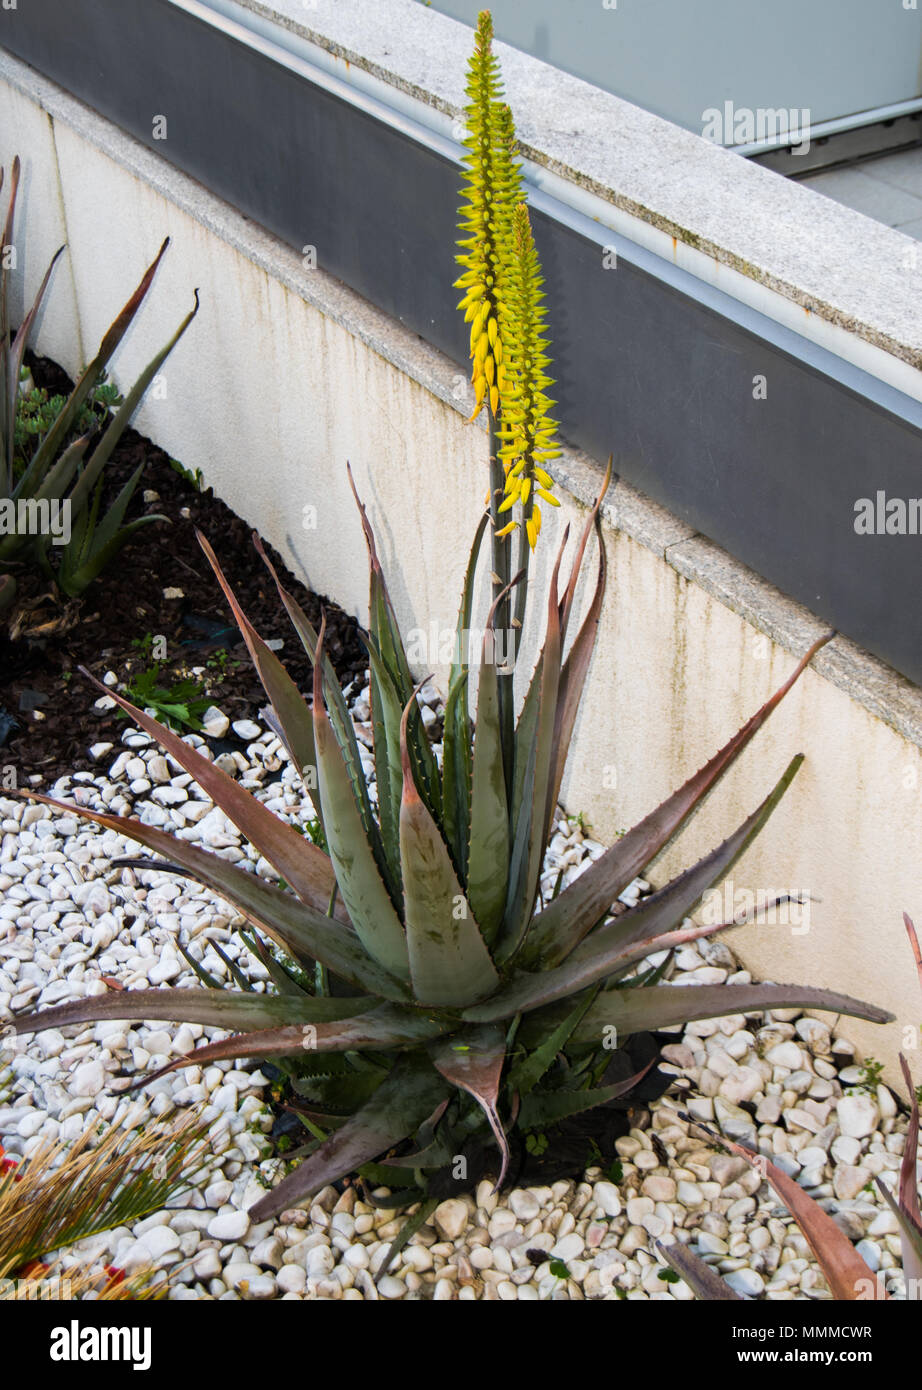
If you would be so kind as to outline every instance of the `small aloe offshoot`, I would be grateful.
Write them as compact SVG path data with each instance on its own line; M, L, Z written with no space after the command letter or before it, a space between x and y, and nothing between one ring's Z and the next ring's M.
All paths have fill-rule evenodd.
M16 200L20 174L19 157L13 161L7 214L0 243L0 389L0 568L36 561L64 594L73 597L82 593L142 526L168 518L148 514L125 523L126 511L143 470L143 464L130 476L104 515L100 514L105 468L148 387L198 311L198 300L165 346L150 361L113 414L88 458L91 434L73 438L82 410L106 375L107 365L130 327L147 294L170 240L166 239L135 290L106 333L95 356L77 382L61 410L17 476L15 442L20 374L29 338L62 248L56 253L43 278L35 298L11 342L8 306ZM64 543L52 545L51 531L39 525L43 513L59 506L69 515L69 534L62 532ZM12 604L17 586L13 573L0 573L0 612ZM51 550L58 551L58 566L51 565Z

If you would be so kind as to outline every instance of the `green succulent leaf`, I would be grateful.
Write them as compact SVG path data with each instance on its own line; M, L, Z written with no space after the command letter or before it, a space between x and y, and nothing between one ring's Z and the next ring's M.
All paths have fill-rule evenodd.
M115 1019L159 1019L180 1022L194 1022L209 1026L257 1031L288 1024L300 1026L315 1020L318 1028L331 1026L329 1021L343 1019L373 1008L376 1001L369 999L318 999L305 996L299 998L217 989L158 988L150 990L122 990L108 994L83 998L12 1018L8 1025L16 1034L28 1034L75 1024Z
M254 533L254 546L267 568L276 586L278 594L307 655L313 666L319 659L324 695L328 703L328 714L349 774L365 833L381 870L387 873L378 827L372 812L352 720L331 662L325 654L317 657L318 635L303 610L291 594L284 588L260 538ZM313 778L315 771L313 764L299 766L302 778Z
M506 904L510 861L509 824L500 722L499 689L495 653L491 648L493 635L492 623L497 605L505 595L505 589L494 602L483 639L479 677L476 727L473 752L469 849L467 859L467 893L475 919L479 922L486 942L492 944L501 925Z
M312 1006L338 1004L342 1000L308 998L295 1023L250 1031L211 1043L204 1044L167 1065L145 1080L151 1080L185 1066L203 1064L225 1059L338 1052L401 1050L426 1042L445 1030L450 1024L390 1005L367 1009L363 1000L357 1017L333 1017L333 1021L309 1021ZM337 1011L325 1011L328 1018Z
M318 960L355 988L396 1002L409 998L406 987L368 956L356 934L348 925L314 909L263 878L181 839L135 820L96 812L29 792L30 798L112 829L177 862L181 870L233 903L251 922L307 968ZM298 843L308 848L308 842L296 835Z
M517 1122L519 1128L526 1132L537 1129L542 1130L562 1120L609 1102L629 1093L639 1082L650 1068L650 1063L631 1077L603 1087L580 1090L559 1090L539 1094L534 1092L523 1099Z
M531 1050L526 1050L524 1057L510 1068L508 1082L510 1091L517 1092L523 1097L528 1095L543 1077L566 1044L574 1030L585 1014L596 996L597 990L586 990L574 1009Z
M357 934L370 955L392 974L401 979L409 979L410 970L406 935L363 829L361 813L350 777L324 705L321 674L325 624L324 614L314 663L313 716L320 800L323 808L325 831L336 873L336 880Z
M554 729L559 685L561 656L561 640L558 603L558 576L567 534L566 529L550 580L545 641L541 659L540 689L534 735L524 776L522 802L514 837L509 876L509 895L497 956L503 964L517 951L528 928L538 889L545 846L544 830L548 817L548 803L551 785Z
M604 916L620 893L666 847L796 682L814 655L832 636L831 632L812 646L783 685L739 731L700 771L613 845L535 919L520 959L522 966L547 968L558 964L568 956Z
M41 482L71 431L80 409L100 379L109 361L134 319L151 285L158 266L169 244L169 238L166 238L153 262L149 266L136 289L107 331L95 357L78 381L59 415L37 450L20 482L20 489L23 495L31 495Z
M245 615L219 564L212 548L205 536L196 529L196 537L219 583L246 644L253 664L277 718L288 754L300 775L305 768L315 768L316 762L312 714L299 690L276 655L259 636ZM322 807L315 805L316 810L322 822Z
M460 873L467 875L467 853L470 834L470 806L472 767L470 721L467 680L469 669L466 660L466 644L471 625L473 606L473 585L479 555L490 514L486 511L480 518L471 549L464 580L455 637L455 648L450 669L444 715L442 789L443 822L446 838Z
M374 1159L412 1134L448 1092L448 1085L424 1058L412 1056L397 1061L388 1077L366 1104L271 1192L250 1208L251 1220L260 1222L274 1217L287 1208L296 1205L328 1183Z
M574 1043L600 1043L606 1027L614 1027L621 1039L640 1031L655 1031L694 1020L791 1007L817 1008L881 1023L891 1021L892 1015L887 1011L834 991L790 984L762 983L687 986L657 985L641 989L609 989L599 995L573 1033Z
M421 1002L436 1006L462 1006L488 994L498 986L498 976L439 829L417 790L409 757L406 738L407 718L416 697L410 696L401 724L401 751L403 783L400 817L400 844L407 940L414 993Z

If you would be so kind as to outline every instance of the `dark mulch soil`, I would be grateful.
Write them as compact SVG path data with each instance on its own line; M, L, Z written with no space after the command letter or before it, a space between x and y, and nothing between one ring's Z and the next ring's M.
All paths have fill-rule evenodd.
M232 719L251 717L267 702L220 589L194 534L197 527L208 538L245 612L263 638L284 640L280 657L302 691L310 690L310 665L280 603L270 575L253 546L251 528L209 490L201 492L172 466L166 453L134 431L126 431L109 466L106 499L111 499L142 460L146 465L128 516L163 513L170 521L142 527L109 568L77 602L63 603L50 592L49 582L37 569L19 571L16 611L23 600L31 607L25 625L34 635L9 641L10 613L6 613L0 639L0 763L14 766L20 786L37 774L46 786L68 771L99 770L87 752L91 744L104 741L118 743L126 723L112 712L101 715L91 711L99 692L76 670L82 664L99 679L110 669L123 681L150 664L131 643L150 634L166 638L166 659L161 664L161 683L169 685L192 666L205 666L221 648L228 653L224 672L208 670L208 695ZM362 677L368 661L355 621L329 601L306 590L267 544L266 549L285 584L318 627L323 604L327 617L327 648L342 683ZM30 355L28 359L36 384L66 394L72 384L54 363ZM19 724L3 742L3 710ZM166 588L182 589L183 598L164 599ZM157 492L158 500L144 503L143 492Z

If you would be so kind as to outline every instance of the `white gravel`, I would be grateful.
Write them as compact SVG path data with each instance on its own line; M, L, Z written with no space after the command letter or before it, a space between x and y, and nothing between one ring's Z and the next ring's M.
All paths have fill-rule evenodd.
M443 1202L382 1278L379 1268L405 1217L364 1205L353 1190L323 1189L310 1206L254 1226L245 1212L284 1171L284 1160L271 1157L266 1077L254 1066L232 1061L173 1073L131 1096L120 1095L124 1075L153 1068L220 1031L189 1024L111 1022L32 1035L5 1046L14 1081L0 1112L0 1140L9 1155L25 1158L50 1139L70 1140L101 1121L130 1127L196 1107L210 1127L211 1169L172 1209L81 1243L64 1254L63 1263L94 1261L131 1270L154 1264L174 1299L690 1299L685 1283L664 1283L654 1241L687 1240L745 1295L773 1299L828 1299L828 1290L792 1217L744 1161L716 1152L677 1112L682 1109L733 1138L756 1144L831 1210L897 1298L903 1291L896 1223L871 1183L876 1174L895 1182L907 1124L888 1088L856 1089L864 1076L835 1020L785 1010L691 1023L663 1052L676 1084L660 1101L634 1112L635 1129L617 1142L620 1172L496 1195L482 1182L475 1195ZM107 991L106 976L130 988L199 984L175 945L178 938L213 976L229 977L214 942L264 990L267 973L238 942L232 909L191 881L155 871L108 868L111 859L140 852L133 841L43 806L0 797L0 1016ZM143 733L126 728L119 747L97 742L90 750L101 771L75 774L44 790L62 799L141 818L271 875L271 870L183 771ZM247 748L216 759L278 814L302 824L314 814L276 737L249 718L232 726ZM750 980L724 943L706 939L678 951L670 971L684 983ZM549 850L542 884L549 891L563 866L567 883L603 850L561 812ZM360 741L371 749L367 687L351 700ZM439 727L438 693L429 686L421 694L433 734ZM226 734L230 719L217 709L207 711L209 732ZM621 897L631 904L649 887L638 880ZM207 741L187 736L209 757ZM374 794L371 756L364 760Z

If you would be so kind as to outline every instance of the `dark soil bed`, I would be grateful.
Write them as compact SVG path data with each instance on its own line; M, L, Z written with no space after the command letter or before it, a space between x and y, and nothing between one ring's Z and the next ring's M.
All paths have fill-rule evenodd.
M65 602L53 595L47 578L35 569L19 571L15 612L28 605L27 629L33 634L10 641L10 612L0 632L0 764L13 766L19 786L38 775L46 787L64 773L99 769L87 750L97 742L118 743L126 723L113 712L98 714L91 709L99 693L76 670L82 664L99 679L110 670L124 681L151 664L132 644L150 635L166 638L166 658L160 663L162 684L169 685L195 667L207 667L206 693L233 720L253 716L266 701L234 622L195 535L196 527L208 538L245 612L264 640L282 639L281 658L301 690L310 690L310 665L278 599L272 579L253 545L251 528L209 490L200 491L172 465L166 452L130 429L123 437L108 468L106 499L110 501L141 461L146 465L128 516L161 513L170 521L141 527L110 567L77 601ZM362 677L368 661L354 620L326 598L310 593L287 569L275 551L265 546L284 583L319 627L321 604L327 614L327 648L342 683ZM47 359L27 358L37 385L66 394L71 385L64 373ZM182 590L182 598L164 598L168 589ZM2 739L10 717L17 723ZM158 494L144 502L144 492Z

